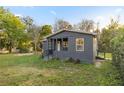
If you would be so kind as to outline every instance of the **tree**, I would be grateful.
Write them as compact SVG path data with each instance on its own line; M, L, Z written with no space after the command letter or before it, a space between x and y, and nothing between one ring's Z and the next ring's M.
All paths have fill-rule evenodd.
M93 32L94 28L94 21L86 19L84 19L79 23L77 24L77 28L82 31L89 32L91 32L91 29Z
M31 53L30 48L32 47L31 40L26 32L25 34L24 32L23 37L24 38L21 38L18 42L18 46L16 47L20 50L18 51L22 53L25 52L29 52L30 51Z
M60 19L56 21L54 25L54 32L56 32L60 30L66 30L64 29L68 30L71 30L72 29L72 25L68 22L64 20Z
M79 28L77 24L74 24L72 29L75 31L79 30Z
M22 19L22 23L23 21L26 26L26 31L29 32L30 32L31 29L33 24L34 24L34 23L33 19L29 16L24 17Z
M50 25L43 25L41 28L40 36L40 40L41 40L46 36L50 34L52 34L52 26ZM40 41L39 43L40 47L42 47L42 43Z
M121 77L116 77L120 80L121 80L122 85L124 85L124 26L123 28L119 28L118 33L116 36L117 37L115 37L111 40L112 52L112 62L115 67L117 70L120 76Z
M26 25L26 29L29 40L30 41L32 42L32 46L33 46L35 53L37 50L37 46L39 39L40 35L40 31L41 31L40 27L34 24L34 20L29 16L25 16L27 17L23 17L22 20Z
M108 29L112 29L113 30L118 29L119 25L119 15L115 20L112 18L110 19L110 23L107 27Z
M117 70L119 74L120 75L116 78L120 80L121 80L121 84L124 85L124 26L120 26L119 21L119 17L117 20L111 19L111 24L113 25L109 25L108 28L113 30L112 35L114 36L111 38L111 42L110 42L112 50L111 53L112 51L112 63L115 67Z
M6 48L7 41L7 37L8 38L6 33L4 31L0 31L0 49Z
M33 45L35 53L37 52L37 46L40 39L41 27L34 24L33 24L31 28L29 34L28 32L30 39L31 37L32 42L34 46Z
M100 33L101 35L99 27L99 23L98 21L96 30L94 30L94 33L98 34L96 36L97 42L97 46L101 46L100 45L101 41L100 40ZM98 54L99 50L98 52L99 48L100 47L97 47L97 56Z
M104 28L101 33L100 39L99 42L99 51L102 52L111 52L110 39L111 41L112 36L111 32L107 29Z
M116 38L116 36L118 32L119 24L118 20L111 19L110 22L110 23L107 27L102 29L100 36L99 49L99 51L103 52L107 52L111 53L112 52L111 41L115 36Z
M34 23L33 19L31 17L27 16L25 17L23 17L22 20L26 25L26 29L28 36L32 42L34 49L35 53L38 49L39 51L40 40L42 40L44 36L48 35L52 33L52 26L51 25L47 25L39 26L35 24Z
M16 47L18 43L17 43L19 39L21 39L23 36L24 31L25 27L25 25L21 22L22 21L13 14L9 11L1 7L0 8L0 22L1 30L4 31L5 31L5 34L6 32L8 38L7 39L7 45L9 49L10 54L11 52L13 47Z
M41 31L42 30L40 34L41 34L42 37L44 37L50 34L52 34L52 26L50 25L44 25L41 27Z

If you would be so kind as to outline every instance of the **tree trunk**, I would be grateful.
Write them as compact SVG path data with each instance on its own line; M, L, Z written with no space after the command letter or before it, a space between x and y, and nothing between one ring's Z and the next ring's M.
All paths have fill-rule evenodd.
M9 53L12 53L12 46L10 42L9 49Z
M34 46L34 50L36 54L37 52L37 43L35 41Z
M12 48L10 47L9 49L9 53L12 53Z
M105 55L105 51L104 54L104 60L106 56Z

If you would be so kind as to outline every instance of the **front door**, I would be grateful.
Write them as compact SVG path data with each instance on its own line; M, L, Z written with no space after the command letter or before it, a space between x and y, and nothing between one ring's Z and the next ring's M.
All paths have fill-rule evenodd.
M60 51L60 41L58 41L57 44L57 51Z

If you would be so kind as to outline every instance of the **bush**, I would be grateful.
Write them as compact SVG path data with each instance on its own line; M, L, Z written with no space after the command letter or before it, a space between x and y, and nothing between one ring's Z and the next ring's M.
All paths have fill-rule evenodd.
M68 62L73 63L76 61L71 57L69 58L64 62Z
M19 52L22 53L28 53L29 51L29 49L25 48L19 48Z
M55 60L59 60L61 59L57 57L56 59L55 57Z
M80 64L82 62L78 59L76 59L74 63L76 64Z
M70 58L65 61L65 62L69 63L80 64L82 62L78 59L74 60L71 56Z
M124 84L124 32L122 29L119 34L116 36L118 37L116 37L111 41L112 49L112 60L113 64L116 68L118 72L120 75L119 79L121 79L122 83L123 86Z

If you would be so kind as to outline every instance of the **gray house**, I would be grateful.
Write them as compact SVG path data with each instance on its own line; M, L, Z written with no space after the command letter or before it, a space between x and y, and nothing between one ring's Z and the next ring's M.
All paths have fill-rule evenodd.
M57 32L48 36L44 39L42 43L43 47L43 57L46 58L58 58L64 60L64 59L73 58L75 60L80 59L78 60L89 62L87 63L91 63L95 61L95 59L97 48L96 34L94 33L83 32L77 31L73 31L64 30Z

